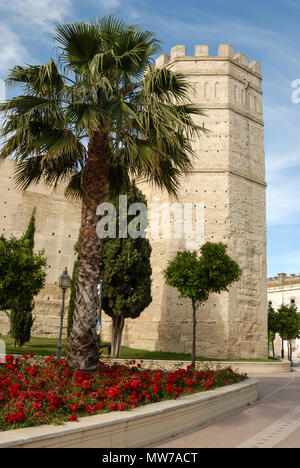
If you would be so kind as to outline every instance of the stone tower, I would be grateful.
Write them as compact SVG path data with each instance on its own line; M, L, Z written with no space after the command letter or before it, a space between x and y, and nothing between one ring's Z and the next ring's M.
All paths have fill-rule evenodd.
M209 130L194 143L195 157L193 170L183 181L179 196L179 202L204 203L204 241L225 242L229 248L229 253L239 264L243 270L242 280L230 288L229 292L221 295L212 295L207 303L198 311L197 340L197 355L222 358L266 358L268 353L267 342L266 231L264 128L262 110L261 66L255 61L249 63L247 55L235 53L231 45L219 45L218 56L210 56L208 45L195 45L195 56L187 56L185 45L177 45L171 49L171 56L164 54L157 58L155 67L167 67L176 72L184 74L191 85L190 100L204 110L205 116L197 116L197 123ZM189 301L179 299L177 291L165 285L161 271L179 249L189 248L184 241L160 238L152 241L153 291L153 304L135 321L128 320L124 333L124 344L132 347L188 353L191 349L192 313ZM172 202L167 194L149 186L141 187L148 199L148 205L154 202ZM109 338L109 322L104 320L105 337Z

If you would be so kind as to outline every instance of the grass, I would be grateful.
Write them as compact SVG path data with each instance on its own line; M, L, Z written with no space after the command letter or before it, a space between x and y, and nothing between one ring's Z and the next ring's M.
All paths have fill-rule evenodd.
M58 339L42 338L35 337L31 338L30 342L26 343L23 347L14 347L14 340L10 337L0 335L0 339L4 341L6 345L6 354L18 354L16 355L28 354L31 350L35 355L44 356L48 356L56 353L57 349ZM66 345L66 340L63 340L63 345L62 354L65 355Z
M149 351L125 347L121 347L121 358L126 359L138 359L161 360L189 361L191 360L191 355L189 354L175 353L159 351ZM228 362L232 361L245 362L273 362L279 360L271 358L267 359L223 359L200 357L195 358L199 361L203 361L207 362L212 361L222 362L223 361Z
M43 338L39 338L35 337L31 338L30 342L25 344L23 348L14 348L14 340L10 337L0 335L0 339L6 343L6 354L28 354L31 350L34 355L45 356L56 354L58 341L57 339ZM125 347L121 347L121 358L126 359L136 359L159 360L190 361L191 357L190 354L176 353L157 351L150 351ZM270 358L268 359L239 359L233 361L244 362L270 362L279 361L276 359ZM213 361L230 361L229 359L225 360L213 358L197 357L197 360L206 362ZM65 355L67 341L63 339L63 346L62 355ZM106 357L104 349L103 357Z

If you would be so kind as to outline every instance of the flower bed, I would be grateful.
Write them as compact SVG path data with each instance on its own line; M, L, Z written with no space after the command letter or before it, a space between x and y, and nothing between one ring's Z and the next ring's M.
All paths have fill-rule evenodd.
M170 372L159 369L152 370L144 369L134 361L130 361L125 365L115 364L109 365L100 361L98 371L90 375L80 371L72 373L66 360L61 360L58 364L53 356L48 358L40 364L35 364L29 355L18 358L11 356L6 356L6 362L0 365L0 430L6 430L48 424L55 424L67 421L75 421L79 417L108 412L129 410L138 406L169 399L176 399L185 394L205 391L243 381L248 378L246 374L238 374L230 368L213 370L206 367L200 370L196 370L191 366Z

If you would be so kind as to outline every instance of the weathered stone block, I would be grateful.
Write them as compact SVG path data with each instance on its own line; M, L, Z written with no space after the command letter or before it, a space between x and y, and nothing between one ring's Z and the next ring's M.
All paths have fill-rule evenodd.
M195 45L195 56L208 57L209 55L209 46L207 45Z
M220 57L224 57L233 58L234 54L234 49L231 45L227 44L220 44L218 50L218 56Z
M155 66L158 68L160 68L168 64L170 60L170 56L166 54L163 54L156 58L155 62Z
M171 59L175 59L183 57L185 57L186 53L186 46L184 45L177 45L171 48Z

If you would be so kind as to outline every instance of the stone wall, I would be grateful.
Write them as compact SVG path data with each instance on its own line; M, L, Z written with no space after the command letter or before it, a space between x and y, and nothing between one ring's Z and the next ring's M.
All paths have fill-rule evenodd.
M16 188L13 182L14 162L7 159L0 167L0 233L8 237L12 234L19 237L25 232L34 207L37 207L36 221L35 250L44 249L47 260L47 270L46 286L37 297L35 301L35 320L32 333L37 336L57 337L59 328L59 317L61 302L61 291L58 286L58 279L66 266L70 274L72 274L74 258L74 245L77 241L80 223L80 204L65 199L64 192L64 187L60 186L57 190L49 189L40 184L33 186L23 195ZM0 333L7 334L9 327L8 321L4 312L0 312Z

